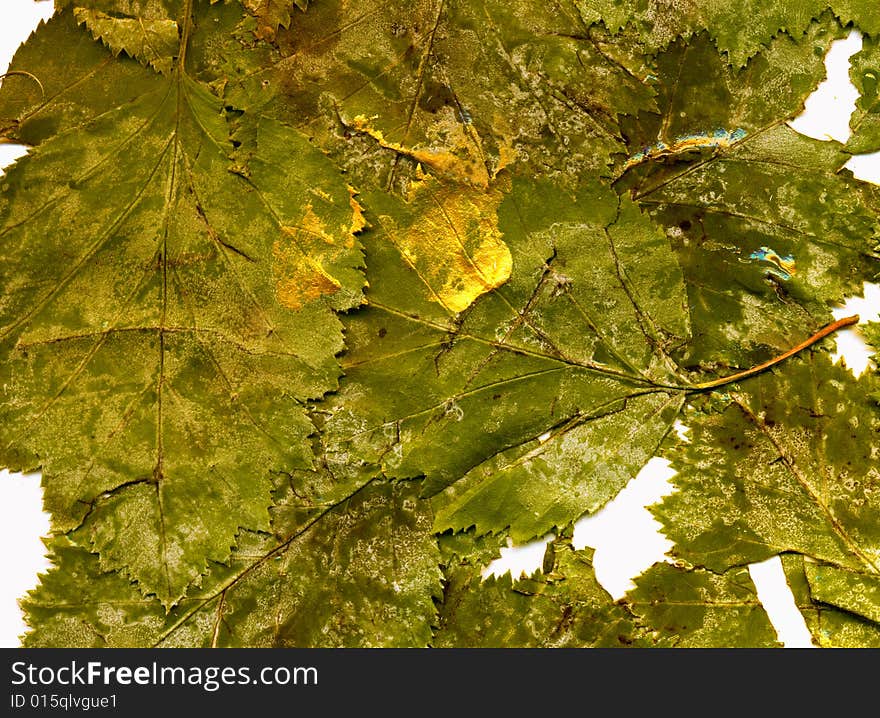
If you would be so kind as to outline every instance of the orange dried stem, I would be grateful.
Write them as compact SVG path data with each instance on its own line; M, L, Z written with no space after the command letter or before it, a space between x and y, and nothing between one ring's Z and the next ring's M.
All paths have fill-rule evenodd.
M859 315L848 316L827 325L807 339L791 349L776 357L756 366L738 373L699 384L692 385L689 389L693 391L701 391L711 389L750 377L782 362L842 328L854 325L859 321Z

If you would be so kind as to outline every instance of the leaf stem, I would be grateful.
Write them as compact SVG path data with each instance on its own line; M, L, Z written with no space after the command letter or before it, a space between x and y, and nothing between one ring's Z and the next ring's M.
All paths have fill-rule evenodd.
M753 376L773 366L782 362L842 328L856 324L860 319L858 315L852 315L838 320L825 326L806 340L782 354L754 367L732 375L689 386L688 391L705 391Z
M12 70L0 75L0 81L11 76L21 76L26 77L34 81L38 86L43 97L45 97L45 90L43 85L39 79L33 74L29 72L21 70Z
M180 35L180 43L178 55L178 68L181 73L185 72L185 63L188 44L192 28L193 0L186 0L182 19L182 23Z

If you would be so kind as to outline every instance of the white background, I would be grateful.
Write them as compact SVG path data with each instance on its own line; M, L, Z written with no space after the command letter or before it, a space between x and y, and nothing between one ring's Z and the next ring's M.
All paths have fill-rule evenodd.
M620 598L632 584L631 579L664 556L671 546L646 508L672 490L669 480L674 473L663 459L653 459L619 495L596 515L582 519L575 525L574 542L577 547L590 546L595 549L594 563L598 579L614 598ZM48 568L41 539L49 530L48 516L41 510L42 494L39 474L24 475L0 471L0 546L3 552L3 581L0 587L0 647L18 646L21 633L25 630L16 600L37 584L38 573ZM818 139L846 141L849 134L848 121L858 94L848 80L849 56L861 47L861 35L854 30L846 40L836 42L826 58L828 77L806 102L804 114L790 124L799 132ZM795 606L783 575L780 561L776 558L749 567L760 597L785 647L806 647L812 644L805 624ZM40 20L52 15L52 0L0 0L0 68L5 70L17 46L24 41ZM485 574L536 570L541 564L545 542L537 540L525 546L502 549L502 556L486 568ZM834 312L838 318L858 312L863 321L877 321L880 304L880 286L867 284L864 297L856 297ZM838 334L838 354L857 375L867 367L867 352L855 329ZM880 183L880 154L853 158L847 165L861 179ZM23 147L0 144L0 167L7 166L26 151ZM686 427L678 425L677 430L686 436Z

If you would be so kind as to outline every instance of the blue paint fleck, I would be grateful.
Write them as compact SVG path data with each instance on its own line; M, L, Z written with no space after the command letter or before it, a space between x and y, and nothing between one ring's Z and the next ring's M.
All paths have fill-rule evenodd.
M769 262L776 268L767 271L784 280L789 280L796 271L796 263L793 255L782 256L769 247L763 246L751 253L750 259Z

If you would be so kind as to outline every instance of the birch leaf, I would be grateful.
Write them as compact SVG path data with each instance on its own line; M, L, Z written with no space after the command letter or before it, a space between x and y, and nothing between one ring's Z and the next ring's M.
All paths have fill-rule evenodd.
M377 217L375 230L366 236L369 286L368 307L348 316L346 327L348 350L343 362L347 377L329 405L325 431L330 463L403 477L427 475L426 495L436 495L437 529L477 527L480 532L509 530L517 542L541 534L596 509L617 493L651 456L677 415L683 399L680 380L667 354L686 339L689 327L680 272L666 239L643 218L636 207L597 184L586 184L574 195L550 183L517 180L499 207L497 225L511 251L513 271L508 282L482 295L462 314L438 301L417 270L418 262L401 254L399 235L406 225L406 211L386 195L368 195L365 202Z
M862 49L850 58L850 79L859 94L855 109L850 118L850 126L852 135L846 144L846 150L854 154L880 152L880 40L865 35Z
M749 59L767 46L782 32L798 40L813 20L830 9L844 24L851 23L874 35L880 31L875 5L869 0L777 0L769 2L758 0L732 3L721 0L687 0L680 2L665 0L643 0L625 3L618 0L575 0L586 23L601 22L615 33L628 25L650 49L659 50L680 38L706 29L719 50L727 56L732 66L743 67Z
M627 64L624 54L607 53L590 39L573 3L554 6L531 2L421 0L414 2L368 0L355 8L340 0L327 0L293 16L290 29L279 32L274 45L261 44L251 53L229 52L234 74L246 78L227 87L227 98L236 105L255 108L303 127L329 145L334 136L338 153L350 152L349 136L367 128L377 155L365 158L358 152L350 162L360 167L364 181L392 182L411 158L440 168L457 181L467 181L460 168L470 167L470 179L483 182L516 160L540 173L574 174L588 169L604 171L611 152L621 149L616 113L651 107L651 90Z
M301 403L335 387L343 333L333 310L351 308L362 300L361 250L352 233L362 226L360 211L332 164L298 132L272 121L252 119L248 177L231 172L233 147L222 103L178 67L168 76L155 75L133 101L126 86L115 87L120 106L49 138L4 176L0 213L3 243L0 312L2 399L0 406L0 459L15 470L42 467L46 503L57 531L76 531L76 539L100 552L104 568L119 568L170 607L212 560L226 560L240 527L266 529L270 500L269 471L310 467L312 426ZM28 70L37 77L45 73L38 63Z
M632 617L624 608L616 604L596 580L593 571L590 551L575 551L567 541L550 545L543 571L529 578L511 579L510 575L482 580L480 574L481 565L465 560L450 560L445 572L445 585L433 645L437 647L620 647L649 644L639 634Z
M880 626L857 615L814 600L806 573L807 562L801 554L785 554L781 557L787 580L798 608L803 615L815 645L830 648L880 648Z
M74 15L77 21L86 26L94 37L101 40L116 54L123 52L162 73L169 73L173 66L175 56L179 48L179 28L176 21L169 19L146 20L141 18L118 18L99 11L82 8L74 8Z
M259 39L273 40L279 27L289 28L291 20L291 11L295 5L303 12L308 8L308 0L243 0L243 4L252 14L257 23L255 34Z
M417 486L375 482L321 509L306 523L275 522L275 536L243 531L238 547L225 565L213 564L201 583L168 614L157 599L143 596L117 572L103 572L96 557L62 537L52 543L54 568L44 575L40 586L22 602L32 629L24 641L27 646L114 647L347 647L419 647L429 643L435 611L433 600L440 592L437 544L431 533L429 505L416 497Z
M681 263L688 289L695 338L681 360L688 366L751 366L796 345L832 319L829 306L860 290L878 271L877 237L880 233L873 189L840 169L848 157L837 142L821 142L799 135L784 122L799 111L804 98L825 74L820 58L834 33L817 24L798 45L783 37L738 73L723 64L705 34L676 45L657 59L660 114L645 114L625 125L631 149L619 184L666 229Z
M636 588L629 592L623 601L653 635L659 647L756 647L765 648L778 646L776 633L756 594L756 590L746 568L734 568L720 575L708 571L688 570L663 563L657 563L636 580Z
M868 372L856 381L846 368L831 363L826 354L817 351L743 383L719 410L688 416L690 442L681 444L670 454L678 473L672 480L681 490L666 498L654 511L675 544L674 553L690 562L717 570L763 559L781 552L797 552L838 567L876 577L880 572L880 527L875 519L880 498L880 474L877 469L880 428L880 411L869 395L877 390L878 377Z
M153 74L135 62L114 61L110 53L79 27L71 11L56 15L41 25L17 51L10 65L9 73L0 86L0 130L4 138L30 145L37 145L56 134L68 130L106 113L155 89Z
M814 600L839 608L877 624L877 630L880 631L880 577L856 572L821 563L805 562L804 567L811 594Z

